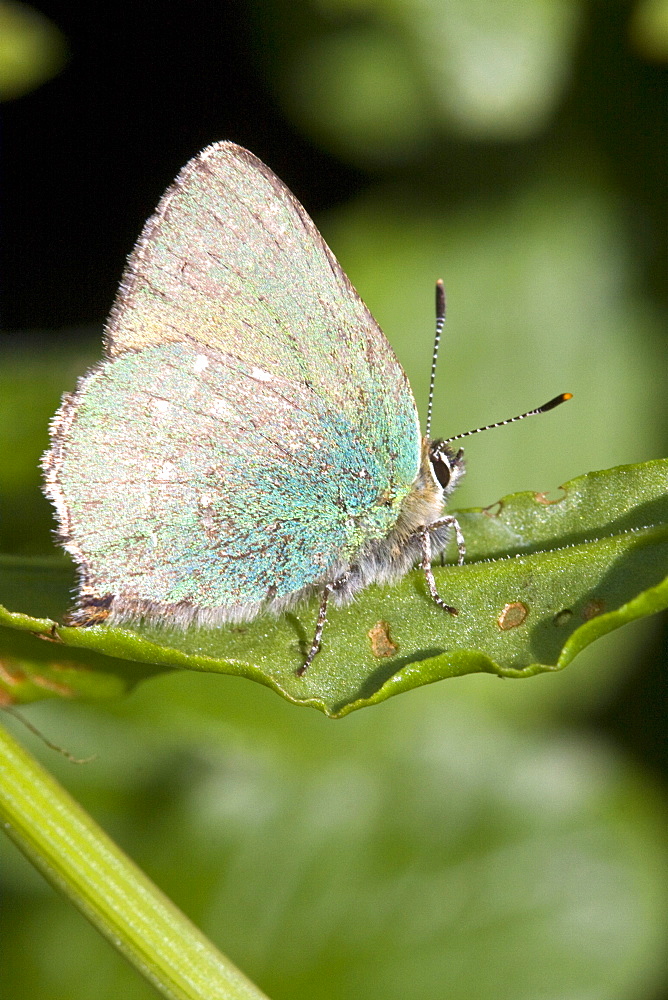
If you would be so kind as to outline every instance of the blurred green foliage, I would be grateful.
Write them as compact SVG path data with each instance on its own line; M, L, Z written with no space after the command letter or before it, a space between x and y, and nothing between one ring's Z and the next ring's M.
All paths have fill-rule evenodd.
M285 15L287 3L269 4L268 21L277 40L279 93L300 124L333 151L364 164L397 162L408 158L443 130L472 139L517 140L543 130L567 86L583 8L576 0L447 0L315 0L305 5L311 12L295 26Z
M544 721L528 699L522 722L505 719L502 704L480 685L493 683L483 676L425 688L334 724L314 713L300 712L262 688L237 679L177 674L149 682L104 716L74 705L55 711L45 703L32 710L31 719L75 753L98 752L97 762L77 769L48 755L48 765L126 850L216 943L273 998L369 998L429 1000L434 997L529 1000L544 991L558 997L652 997L664 972L666 920L665 806L649 778L592 735L559 729L553 715ZM84 1000L154 995L90 928L30 872L19 855L3 850L3 891L16 899L14 919L5 920L3 983L22 983L26 996L66 996Z
M489 1000L656 1000L668 986L666 796L652 773L591 729L590 719L611 703L653 640L652 625L642 622L597 643L564 673L519 684L479 675L424 688L337 723L296 709L246 680L189 674L156 677L106 709L51 702L32 707L29 718L76 754L98 753L96 763L75 769L37 746L35 751L158 883L274 1000L418 1000L437 997ZM517 413L566 389L576 400L554 414L473 438L466 446L469 469L455 506L484 505L519 489L551 490L581 472L660 456L665 450L665 320L655 278L662 236L654 227L653 134L625 144L614 115L599 121L592 109L612 105L612 70L586 29L590 8L573 0L447 0L321 0L296 7L282 0L253 4L257 46L272 91L299 129L342 160L377 172L374 187L316 221L393 343L424 414L433 324L433 283L438 276L447 282L449 316L437 387L435 433L446 435ZM140 1000L156 995L4 842L0 841L2 996ZM39 493L36 466L58 398L100 351L96 331L85 354L67 342L47 351L37 335L0 359L1 549L18 554L52 553L50 508ZM640 59L666 58L665 1L629 5L625 46Z
M639 51L649 59L664 63L668 58L668 0L641 0L635 6L631 23L631 37Z
M64 37L55 25L31 6L11 0L0 0L0 101L18 98L43 83L61 70L67 59L67 47Z

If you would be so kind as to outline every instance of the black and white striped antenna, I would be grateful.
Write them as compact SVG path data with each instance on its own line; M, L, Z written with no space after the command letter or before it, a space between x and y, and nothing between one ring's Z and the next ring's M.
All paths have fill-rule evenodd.
M425 435L430 440L433 408L433 402L436 370L441 336L446 318L446 303L444 285L442 279L438 279L436 283L436 326L434 346L433 348L428 401Z
M524 419L528 417L546 412L565 402L573 398L572 393L562 393L541 406L511 418L496 422L465 432L459 434L444 440L444 443L450 443L473 435L491 429Z
M430 441L436 369L441 336L446 318L446 301L443 280L439 279L436 283L436 327L431 369L425 436ZM536 408L516 416L492 423L445 439L443 443L451 443L484 431L522 420L528 417L546 412L573 398L571 393L562 393L546 403Z

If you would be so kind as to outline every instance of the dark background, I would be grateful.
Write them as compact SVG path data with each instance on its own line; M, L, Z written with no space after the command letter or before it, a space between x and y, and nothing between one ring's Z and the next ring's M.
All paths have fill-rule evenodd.
M290 23L289 45L321 27L305 9L301 19L275 3L272 19L266 5L227 0L223 3L173 3L151 7L135 3L99 4L84 10L67 3L44 3L38 8L61 28L70 49L69 63L56 78L23 98L6 104L3 111L2 210L3 240L1 320L5 330L97 323L108 311L119 277L119 262L129 253L143 221L181 165L206 144L225 137L248 147L275 170L313 214L346 200L387 170L360 169L332 155L305 136L281 109L271 77L280 38L273 28L282 15ZM571 134L586 136L587 146L604 156L613 181L628 193L637 213L630 221L644 242L643 278L653 295L665 304L668 292L665 237L667 220L666 70L630 48L628 40L629 4L585 4L572 81L546 133L518 143L468 144L446 132L434 140L440 154L455 163L442 196L456 205L463 192L482 194L492 186L502 186L539 161L546 147L558 148Z
M365 180L363 173L336 161L299 134L278 108L262 66L261 43L253 29L257 18L246 4L232 1L217 4L180 3L151 7L137 3L101 4L83 10L70 4L42 4L40 10L60 26L69 43L70 62L56 78L30 95L5 105L3 119L3 245L1 321L6 329L68 326L96 322L107 313L119 278L119 264L130 251L142 223L182 164L207 144L221 138L232 139L264 158L314 212L352 194Z

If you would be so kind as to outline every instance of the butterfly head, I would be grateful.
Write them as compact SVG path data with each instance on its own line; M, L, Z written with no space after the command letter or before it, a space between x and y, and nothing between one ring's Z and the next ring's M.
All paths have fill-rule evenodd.
M462 447L455 452L445 440L437 439L428 443L428 458L432 473L441 490L444 498L448 497L456 487L465 470Z

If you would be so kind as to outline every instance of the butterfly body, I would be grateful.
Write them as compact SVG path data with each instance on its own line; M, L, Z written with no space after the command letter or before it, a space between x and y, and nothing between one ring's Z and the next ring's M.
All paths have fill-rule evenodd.
M279 180L250 153L230 143L218 143L187 165L162 200L132 255L105 332L106 357L64 401L51 426L52 447L43 460L47 493L56 508L61 543L79 565L80 589L74 623L150 620L184 627L247 620L264 611L279 613L323 587L341 604L370 582L391 582L446 544L452 523L443 517L444 502L464 470L460 452L436 459L431 443L422 438L411 388L386 339L301 206Z

